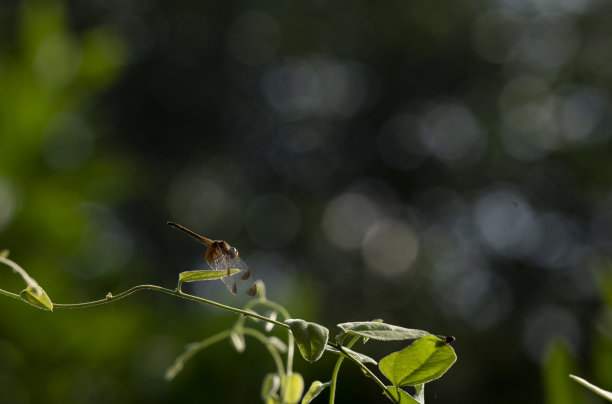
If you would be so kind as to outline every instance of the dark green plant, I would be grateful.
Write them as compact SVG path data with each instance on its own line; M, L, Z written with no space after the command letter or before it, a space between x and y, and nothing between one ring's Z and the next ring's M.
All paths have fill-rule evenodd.
M252 337L262 343L270 354L276 366L276 370L266 375L262 383L261 398L266 404L287 403L309 403L329 386L329 402L334 403L339 371L344 360L348 360L360 369L365 376L377 384L387 398L393 403L424 403L424 392L425 384L442 376L456 360L456 354L449 344L454 338L437 336L425 331L405 328L385 323L380 320L337 324L339 331L332 342L329 338L329 330L320 324L292 318L283 306L267 299L264 284L259 280L256 285L257 295L242 308L236 308L186 293L181 290L183 282L204 281L224 278L239 276L240 269L191 271L181 272L176 289L170 289L155 285L138 285L116 295L109 293L102 299L83 303L69 304L53 303L44 290L26 271L8 257L8 250L0 252L0 263L7 265L23 278L27 286L21 293L17 294L0 289L0 294L22 300L41 309L52 311L56 308L84 308L113 302L140 290L152 290L203 303L225 310L241 314L232 327L198 342L187 345L186 349L166 372L165 378L170 381L181 371L188 360L201 350L221 340L228 339L239 353L245 349L245 337ZM326 352L339 356L328 382L313 381L305 393L303 376L293 370L294 348L295 343L305 361L316 362ZM358 340L365 342L371 339L381 341L413 341L408 346L377 361L352 349ZM286 342L271 334L274 326L287 329ZM368 366L376 366L391 384L384 383ZM246 319L266 323L263 328L248 323ZM404 387L412 387L413 392L408 393ZM276 320L279 315L282 321Z

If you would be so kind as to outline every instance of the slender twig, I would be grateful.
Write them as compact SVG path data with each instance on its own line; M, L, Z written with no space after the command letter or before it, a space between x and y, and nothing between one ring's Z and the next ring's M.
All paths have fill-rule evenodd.
M251 311L244 310L229 306L196 296L185 293L175 289L175 290L155 285L138 285L116 295L109 294L103 299L82 303L68 304L54 303L54 308L82 308L95 306L109 303L109 302L124 298L140 290L152 290L172 295L210 305L221 309L238 313L242 315L259 319L284 328L291 329L288 325L278 321L270 319Z
M88 302L70 304L54 303L54 308L85 308L105 304L121 299L141 290L152 290L210 305L218 308L261 320L289 330L288 339L288 349L286 374L291 374L294 350L294 339L289 325L261 315L248 309L257 305L267 306L280 313L285 320L290 318L288 311L282 306L274 302L269 301L263 298L247 303L244 309L240 309L222 304L211 300L188 294L180 291L180 284L175 290L155 285L137 285L114 296L109 292L105 298ZM334 403L337 378L341 364L345 357L352 361L369 377L380 386L389 398L393 397L387 387L372 371L347 352L346 352L341 340L337 345L329 342L326 344L339 350L342 354L335 365L330 386L330 403ZM266 346L276 364L279 374L284 375L285 371L279 353L267 340L265 334L250 328L243 328L242 332L258 339ZM36 281L28 275L26 271L11 260L0 256L0 262L9 266L22 277L29 286L37 286ZM201 346L196 350L186 352L177 359L177 363L188 359L199 350L227 336L225 331L200 342ZM10 297L20 299L20 295L0 289L0 294ZM350 348L360 338L356 336L345 348Z
M10 292L6 291L7 290L0 289L0 294L4 295L8 297L19 299L20 299L20 296L21 295Z

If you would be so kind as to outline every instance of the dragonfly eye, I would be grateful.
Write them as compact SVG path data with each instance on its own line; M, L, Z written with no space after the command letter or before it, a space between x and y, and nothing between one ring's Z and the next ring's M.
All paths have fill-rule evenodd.
M231 257L232 258L236 258L238 256L238 252L236 248L234 247L230 247L228 251L228 252Z

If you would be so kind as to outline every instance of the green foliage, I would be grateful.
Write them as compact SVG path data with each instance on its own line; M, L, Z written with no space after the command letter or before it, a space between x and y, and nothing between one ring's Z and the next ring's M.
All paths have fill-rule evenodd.
M241 314L232 327L197 343L188 344L184 353L179 356L165 374L167 380L173 380L184 369L185 363L200 351L227 338L238 354L246 350L246 336L256 339L267 349L276 367L276 372L268 373L262 382L261 399L266 404L284 404L309 403L323 391L330 386L330 403L334 403L338 372L343 359L347 359L360 368L365 375L379 385L386 397L397 403L424 403L424 384L441 376L456 360L455 351L439 338L424 331L408 329L382 323L381 320L368 322L342 323L337 326L343 331L336 336L336 344L330 343L328 329L318 324L291 318L286 309L278 304L267 300L263 284L259 281L258 296L239 309L185 293L180 290L180 284L185 281L217 279L220 271L192 271L180 273L178 287L173 290L154 285L140 285L116 295L108 293L105 299L77 304L56 304L56 308L90 307L120 299L139 290L149 289L196 301ZM317 361L327 351L339 356L330 382L313 381L304 395L304 380L301 374L293 371L294 341L307 362ZM365 365L376 365L377 361L368 356L350 349L358 339L366 340L370 338L381 341L408 340L420 335L424 335L403 350L390 354L378 363L379 369L394 385L387 386ZM0 290L6 296L21 299L40 308L51 310L54 306L42 288L18 265L7 258L3 251L0 261L9 266L25 280L28 286L20 295ZM269 335L276 326L287 330L287 345L275 335ZM245 323L247 318L267 322L263 330ZM414 396L401 389L400 386L415 386ZM267 316L258 312L255 308L273 309ZM349 335L353 337L345 347L344 342ZM279 313L285 322L275 321Z
M391 399L400 404L409 404L420 403L418 401L405 391L396 386L388 386L388 394L391 398Z
M261 396L263 402L268 402L269 399L274 399L277 397L277 393L280 387L281 381L280 376L276 373L270 373L265 376L263 383L262 381Z
M39 285L29 286L19 293L22 300L36 307L47 310L53 311L53 304L46 293Z
M384 375L396 386L413 386L425 383L436 379L445 373L456 360L456 355L453 348L434 335L428 335L421 338L401 351L393 353L381 360L379 364L379 368Z
M219 279L223 277L227 274L227 271L221 270L196 270L192 271L184 271L179 274L179 283L190 282L210 280ZM232 275L240 271L239 269L231 269L230 272Z
M315 380L311 384L308 390L304 395L302 399L301 404L308 404L330 385L330 382L325 383Z
M283 378L282 384L284 393L282 402L289 404L294 404L298 402L302 396L304 388L304 381L302 376L298 373L291 373Z
M346 334L360 335L366 338L370 338L383 341L406 340L411 340L423 337L429 334L425 331L405 328L383 323L376 321L372 321L370 322L351 322L338 324L338 327Z
M424 404L425 400L424 392L425 390L425 384L422 384L414 386L415 390L415 393L413 397L416 401L422 404Z
M21 276L28 287L20 292L19 297L25 302L44 310L53 310L53 304L44 289L38 285L38 284L24 269L8 258L8 250L4 250L0 255L0 262L12 268L14 272ZM0 293L8 296L15 297L16 295L10 292L0 289Z
M342 356L347 355L358 361L363 364L370 364L377 365L377 361L368 356L352 350L348 348L344 348L340 351L333 347L328 345L325 349L326 351L334 353Z
M289 325L301 353L304 359L310 362L315 362L322 356L329 338L329 330L323 326L298 319L289 319L284 322Z

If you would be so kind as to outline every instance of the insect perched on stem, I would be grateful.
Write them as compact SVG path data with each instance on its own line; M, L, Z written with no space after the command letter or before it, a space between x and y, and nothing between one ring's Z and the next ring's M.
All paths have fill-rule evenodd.
M214 270L220 270L227 271L227 274L221 278L223 282L228 288L231 293L235 295L239 292L243 292L250 296L255 296L257 293L257 287L251 277L251 273L250 269L240 258L237 249L230 246L227 242L220 240L214 240L204 237L181 225L168 220L167 224L184 232L207 246L205 254L206 260L210 267ZM239 270L233 274L231 270Z

